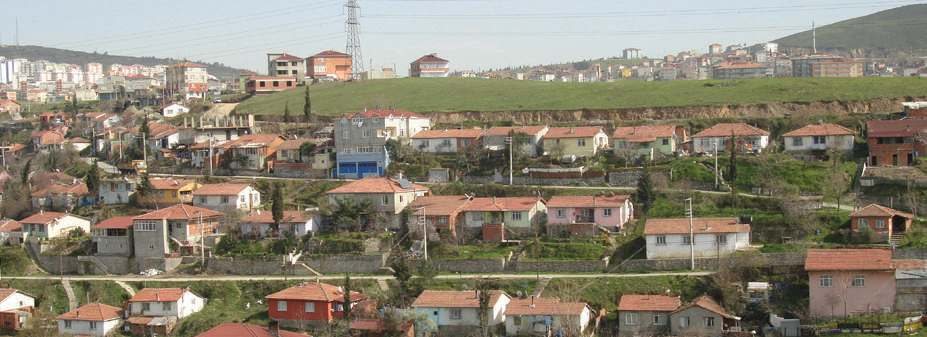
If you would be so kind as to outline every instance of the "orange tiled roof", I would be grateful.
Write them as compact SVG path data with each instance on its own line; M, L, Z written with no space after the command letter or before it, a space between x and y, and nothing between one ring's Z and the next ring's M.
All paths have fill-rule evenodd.
M548 200L547 205L548 208L561 207L590 207L594 208L615 207L622 207L631 196L626 195L616 195L612 196L555 196Z
M218 217L223 215L223 213L204 208L183 204L180 204L154 211L134 217L133 220L160 220L164 219L173 220L194 220L200 217Z
M892 252L887 249L808 249L805 261L805 270L810 271L860 270L871 270L876 271L893 269L892 256Z
M14 232L21 231L23 225L19 222L11 219L0 220L0 232Z
M433 54L428 54L421 57L414 61L413 63L445 63L449 62L448 60L438 57L436 53L431 53Z
M750 224L738 224L738 218L693 218L693 226L694 234L713 233L750 233ZM650 235L677 234L689 234L689 218L653 218L647 220L645 224L644 235Z
M398 193L420 191L428 191L428 188L411 182L408 188L403 188L397 180L385 177L366 177L359 180L353 181L341 186L328 191L327 194L369 193Z
M12 288L0 288L0 303L8 297L11 296L17 292L20 292L16 289Z
M274 61L301 61L304 60L300 57L292 55L285 53L283 53L283 54L274 59Z
M127 301L130 302L175 302L181 299L184 293L188 291L187 289L179 288L144 288L138 292Z
M487 129L483 136L507 136L513 131L518 134L535 135L543 131L548 126L528 126L506 127L494 127Z
M612 137L615 139L620 139L632 142L650 142L654 141L658 138L663 138L674 137L677 125L643 125L641 126L617 127L613 133Z
M326 50L321 52L320 52L312 56L312 58L319 58L323 57L327 58L338 57L352 57L348 54L332 50Z
M536 197L482 197L480 198L473 198L469 204L464 207L464 211L527 211L535 207L538 201L544 201Z
M577 302L562 302L558 299L548 298L536 298L532 299L512 299L505 308L505 315L520 316L580 316L587 307L587 303Z
M757 63L749 62L725 62L713 67L716 69L740 69L761 68L765 68L765 66Z
M593 137L604 130L599 127L551 127L545 135L544 138L549 138L553 139L560 138L586 138Z
M304 334L282 330L279 331L279 336L274 336L268 329L268 327L245 323L222 323L196 336L197 337L281 337L310 337Z
M769 132L744 123L719 123L694 135L693 138L704 137L729 137L733 135L736 136L768 136Z
M677 310L681 305L681 300L679 296L649 295L626 294L621 297L618 307L618 311L652 311L671 312Z
M410 138L415 139L433 139L452 138L456 138L479 139L485 131L481 129L444 129L442 130L425 130L417 133Z
M72 320L95 321L106 321L121 318L122 309L120 308L98 303L90 303L82 306L74 310L62 314L57 317L58 320Z
M39 143L42 145L46 145L59 144L63 143L65 138L63 134L57 131L49 130L43 131L36 131L32 133L32 138L39 138Z
M93 229L127 229L131 227L134 216L120 216L110 218L97 223L92 226Z
M306 282L299 285L288 288L266 296L267 299L290 300L320 301L331 302L344 302L344 292L343 288L325 283L317 282ZM361 293L352 290L351 295L351 302L359 301L365 298Z
M783 137L794 137L817 136L828 136L851 135L855 135L854 131L840 125L827 123L821 124L811 124L789 132L784 134Z
M171 178L153 178L149 180L151 185L154 190L177 190L193 182L192 180L183 180Z
M462 210L470 201L469 197L463 196L452 195L450 196L427 196L417 198L408 206L417 213L419 208L424 208L426 216L450 216Z
M225 183L219 183L215 184L206 184L202 185L191 194L195 195L237 195L245 189L251 186L248 184Z
M69 184L53 183L48 185L43 188L35 190L30 195L34 197L39 197L57 194L72 194L76 196L83 196L89 194L89 190L84 182L76 182L78 183Z
M909 137L924 131L927 130L927 120L921 119L905 119L903 120L873 120L867 122L867 137L871 138L876 137Z
M678 312L692 307L699 307L708 311L713 312L720 315L725 318L736 319L736 316L733 315L726 310L724 308L708 295L703 295L691 303L679 308L674 312Z
M414 309L415 307L436 308L479 308L479 299L476 291L472 290L466 291L450 291L426 290L421 293L411 305ZM496 303L501 296L509 296L499 290L492 290L490 298L490 303Z
M907 218L914 218L913 214L908 213L895 210L891 208L876 204L870 204L862 208L851 213L851 217L871 217L894 216L899 216Z
M58 219L68 215L69 214L58 212L44 211L32 215L19 221L20 223L27 224L46 224L50 222Z
M893 261L893 265L895 269L900 270L927 270L927 260L915 259L897 259Z

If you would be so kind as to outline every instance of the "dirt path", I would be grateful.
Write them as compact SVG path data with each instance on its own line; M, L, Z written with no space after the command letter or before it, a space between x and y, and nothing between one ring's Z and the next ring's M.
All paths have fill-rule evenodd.
M79 304L78 300L77 300L70 282L70 279L66 278L61 278L61 282L66 294L68 299L68 303L69 311L78 309ZM56 278L50 276L48 278Z
M130 296L134 296L136 293L135 289L123 281L116 280L115 283L117 284L125 290Z

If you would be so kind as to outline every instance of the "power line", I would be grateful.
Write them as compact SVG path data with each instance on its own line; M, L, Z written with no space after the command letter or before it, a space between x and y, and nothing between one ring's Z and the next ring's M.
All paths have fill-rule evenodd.
M357 0L346 0L348 1L344 4L347 17L345 22L346 44L345 52L352 57L351 68L352 79L359 79L360 75L364 70L364 61L361 48L360 35L360 25L358 19L358 12L360 8Z

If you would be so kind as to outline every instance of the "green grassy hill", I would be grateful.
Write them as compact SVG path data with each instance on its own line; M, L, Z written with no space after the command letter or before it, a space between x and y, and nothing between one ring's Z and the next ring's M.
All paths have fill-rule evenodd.
M784 102L845 101L927 95L927 79L913 78L860 78L848 79L826 78L792 78L727 81L676 81L656 82L626 81L607 83L575 83L447 78L443 79L407 79L379 80L344 83L329 83L311 86L313 112L320 115L333 116L362 110L366 108L389 107L417 112L492 111L566 110L587 108L595 109L771 103ZM251 113L259 115L281 115L287 103L292 117L302 115L304 96L303 88L269 95L253 97L241 103L236 109L236 113Z
M843 21L817 28L817 48L822 49L857 49L910 51L915 50L927 50L927 39L924 34L927 27L927 4L918 4L905 6L883 11L869 15ZM775 41L785 47L792 47L811 48L812 40L810 30L788 36Z

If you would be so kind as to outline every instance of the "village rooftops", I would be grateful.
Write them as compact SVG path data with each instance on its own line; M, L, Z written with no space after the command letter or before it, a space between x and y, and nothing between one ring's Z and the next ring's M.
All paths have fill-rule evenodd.
M616 195L612 196L555 196L547 201L547 208L618 208L624 206L626 201L631 197L627 195Z
M219 217L223 216L223 213L199 207L182 204L172 206L137 216L132 220L160 220L164 219L171 220L195 220L201 217L206 218Z
M854 131L840 125L827 123L820 124L813 124L802 127L784 134L783 137L795 137L818 136L831 136L854 135Z
M651 142L657 140L657 138L669 138L674 136L676 132L676 125L642 125L640 126L617 127L613 133L613 138L625 140L631 142Z
M416 198L409 206L409 208L418 212L418 209L423 208L426 216L443 216L450 215L461 210L469 204L471 198L464 196L450 195L452 196L428 196Z
M144 288L138 292L127 301L130 302L175 302L179 300L183 297L184 293L190 290L183 288Z
M245 323L222 323L196 336L197 337L308 337L308 335L290 331L280 330L275 332L271 332L268 327Z
M58 316L57 319L62 320L102 321L106 321L120 318L122 313L122 309L117 307L107 305L98 303L90 303L82 306L74 310L65 313Z
M719 123L694 135L693 138L708 137L754 136L769 136L769 132L744 123Z
M71 215L66 213L46 211L42 211L32 215L19 221L20 223L25 224L47 224L55 220Z
M427 187L413 183L409 183L405 186L397 180L386 177L366 177L362 179L357 180L328 191L327 194L346 194L369 193L399 193L423 191L429 191Z
M445 129L441 130L425 130L417 133L410 138L415 139L433 139L452 138L475 139L479 138L484 134L484 130L480 129Z
M171 178L165 178L161 179L156 178L149 180L153 190L177 190L184 187L193 182L192 180L182 180Z
M531 298L527 299L513 299L506 305L505 312L506 315L520 316L580 316L584 310L588 307L587 304L579 302L562 302L558 299L552 298Z
M504 211L527 211L535 207L538 201L543 202L543 199L535 197L483 197L481 198L474 198L464 209L464 211L487 211L491 212Z
M89 191L85 183L81 182L66 184L56 182L48 185L42 188L34 190L30 195L34 197L39 197L51 194L73 194L79 196L88 195Z
M424 290L410 306L414 308L418 307L429 308L480 308L479 299L475 290L463 291L452 291ZM490 303L496 303L501 296L508 296L500 290L492 290L490 293Z
M876 271L891 270L894 268L892 258L892 254L891 250L885 249L809 249L806 254L805 265L805 271L842 271L840 270L853 271L867 270Z
M599 133L604 131L599 127L554 127L549 129L544 138L556 139L559 138L587 138L596 136Z
M348 58L352 57L348 54L332 50L327 50L320 52L310 57L315 58Z
M618 311L645 311L668 312L676 311L681 305L681 300L679 296L649 295L626 294L621 297L618 307Z
M236 195L238 194L250 186L250 184L222 183L216 184L206 184L202 185L191 194L200 196L219 196Z
M288 288L266 296L265 299L286 300L321 301L328 302L344 302L345 293L343 288L326 283L316 282L304 282L304 283ZM353 302L365 299L364 295L355 291L351 291L351 301Z
M2 219L0 222L0 233L4 233L17 232L22 230L22 223L15 220L9 219Z
M701 296L691 303L681 307L673 312L679 312L692 307L699 307L706 310L717 314L725 318L739 320L740 318L730 313L708 295Z
M884 137L910 137L923 132L927 130L927 119L905 119L901 120L873 120L867 122L867 137L871 138Z
M692 221L692 227L694 234L717 233L745 233L750 232L750 224L739 224L737 218L694 218ZM690 233L689 228L690 218L653 218L646 221L644 232L645 235L684 234Z
M95 224L90 228L94 229L127 229L132 227L132 223L134 216L120 216L116 217L113 217L102 221Z
M387 109L371 109L346 115L342 118L354 119L355 118L425 118L420 115L413 112L401 110Z
M883 217L887 216L891 217L896 216L900 216L906 218L913 219L915 215L900 211L880 205L876 204L870 204L851 213L851 217Z
M548 126L518 126L516 127L494 127L490 128L485 131L484 136L508 136L512 133L530 135L535 135L543 131Z

